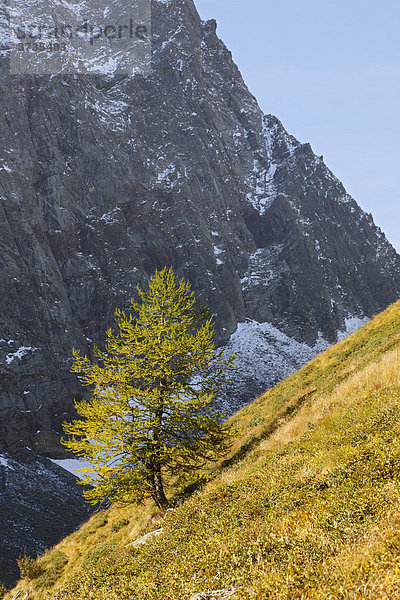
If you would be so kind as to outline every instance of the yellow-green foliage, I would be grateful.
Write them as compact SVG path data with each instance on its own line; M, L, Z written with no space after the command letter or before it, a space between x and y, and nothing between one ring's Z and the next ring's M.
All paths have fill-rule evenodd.
M112 533L118 532L119 530L128 525L129 525L129 520L127 519L122 519L118 521L117 521L112 525L111 530Z
M176 277L171 267L152 275L147 292L138 289L142 303L131 302L135 317L117 310L115 314L118 333L108 330L105 353L95 346L96 362L92 363L88 358L75 351L72 371L81 374L83 383L92 387L90 400L76 403L77 412L83 419L64 424L64 430L70 437L63 441L66 447L89 464L82 484L90 486L84 492L85 499L94 504L101 503L106 499L133 502L152 496L160 507L168 506L163 487L165 475L193 471L227 447L227 427L222 422L222 416L215 412L213 402L231 369L233 358L226 360L223 349L216 349L213 340L213 326L206 309L197 310L195 297L188 283Z
M37 560L25 554L17 558L17 563L19 568L21 577L29 580L33 580L39 577L43 572L43 568Z
M53 586L58 580L62 575L65 568L68 563L68 557L64 554L55 550L51 555L51 558L47 564L46 568L42 567L42 573L37 579L36 584L38 588L49 588Z
M19 583L19 589L28 590L27 600L189 600L194 593L235 587L237 600L399 600L400 595L400 307L399 302L348 339L329 350L236 415L230 420L239 433L232 451L214 470L214 479L164 518L149 503L141 508L112 507L107 513L107 523L102 529L93 525L100 516L96 515L79 531L60 544L56 551L72 556L63 576L52 589L42 592L36 584ZM127 544L146 532L163 526L163 532L143 545L132 547ZM130 525L112 534L113 523L129 518Z

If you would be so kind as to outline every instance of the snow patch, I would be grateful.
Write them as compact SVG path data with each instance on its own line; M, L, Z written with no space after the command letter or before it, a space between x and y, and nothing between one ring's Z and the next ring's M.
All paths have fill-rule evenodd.
M113 224L117 223L120 219L121 214L121 210L118 208L114 208L116 209L113 209L107 213L103 214L100 218L100 220L105 222L107 224Z
M167 184L167 187L169 187L173 184L172 177L177 171L177 167L173 164L171 164L165 168L157 174L157 183L158 185L163 184Z
M369 317L350 316L345 319L345 329L338 332L338 340L340 341L346 338L370 321Z
M0 455L0 466L2 466L11 470L15 470L11 465L8 459L7 459L2 455Z
M9 353L6 357L6 364L10 364L17 358L20 360L30 352L34 352L38 350L38 348L29 347L21 346L17 351L13 353Z
M222 254L224 254L224 250L214 245L213 247L215 258L216 256L216 264L218 265L222 265L223 263L223 261L218 257Z
M85 104L85 109L90 109L97 117L105 127L113 131L117 130L125 132L130 124L130 118L128 113L129 109L129 105L125 102L111 97L111 93L100 95L93 100L87 100Z
M155 51L156 52L161 52L171 44L177 40L175 39L182 31L182 26L179 26L175 32L169 37L169 39L163 42L160 48Z
M291 158L300 144L297 140L288 134L278 120L269 116L264 116L262 123L263 145L261 159L258 152L253 161L253 172L249 174L246 180L250 190L246 196L247 200L261 215L265 213L276 197L278 192L275 183L275 176L279 168ZM283 156L277 160L274 154L276 149L280 147L285 149ZM250 132L246 131L247 136Z
M299 342L285 334L269 323L260 323L254 320L249 320L238 324L237 330L232 336L226 347L227 354L236 353L235 363L238 370L235 374L235 383L242 392L252 391L252 385L256 388L264 387L265 390L297 371L305 364L330 346L329 342L324 339L320 332L317 343L313 346Z

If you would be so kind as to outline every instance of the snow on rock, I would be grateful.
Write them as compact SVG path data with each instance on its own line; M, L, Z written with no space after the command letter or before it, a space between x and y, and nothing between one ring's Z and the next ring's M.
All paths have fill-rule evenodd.
M20 360L30 352L34 352L39 349L33 347L21 346L17 351L13 353L9 353L6 357L6 362L7 364L11 364L16 358Z
M282 243L266 248L261 248L249 256L249 268L246 274L242 277L241 281L243 292L246 292L253 288L267 288L268 284L276 277L278 270L276 265L278 261L279 255L283 247Z
M370 319L368 317L350 316L345 319L345 329L338 332L338 340L340 341L344 339L353 333L367 323Z
M242 371L243 367L259 379L264 380L274 379L277 372L284 377L289 375L303 364L310 360L319 352L330 346L322 337L315 346L311 347L304 343L300 343L289 337L269 323L259 323L253 320L249 320L244 323L239 323L237 330L232 336L227 346L228 351L236 352L238 365Z
M220 256L224 254L224 250L214 245L213 247L215 258L216 256L216 261L217 265L221 265L223 264L223 260L221 260Z
M119 208L116 208L104 214L100 217L100 221L104 221L105 223L109 225L113 224L118 223L121 217L121 212Z
M8 469L14 470L14 467L10 465L10 460L3 455L0 455L0 466L2 466Z
M247 321L239 324L237 330L232 336L226 348L228 354L236 353L235 363L237 370L234 376L235 382L235 389L239 389L241 394L250 400L253 391L255 396L261 385L265 390L295 372L319 353L328 348L330 344L320 335L318 342L313 346L298 342L285 334L269 323L262 323L252 320ZM228 408L238 408L240 402L234 404Z
M280 167L292 157L295 151L301 144L284 130L279 120L270 115L264 115L262 122L262 132L264 144L264 156L258 155L253 161L253 172L247 176L247 182L251 191L247 194L246 198L254 207L261 216L265 213L277 195L277 188L275 184L275 177ZM280 147L280 152L276 153L276 147ZM250 134L247 130L246 135Z
M107 96L99 96L87 101L85 108L92 111L105 127L114 131L117 129L123 132L129 128L130 122L129 118L126 113L129 106L125 100L114 99L109 93Z
M229 404L223 402L225 409L230 413L241 406L245 397L249 402L257 393L261 386L266 390L300 369L308 362L332 345L320 334L317 343L312 346L299 342L285 334L269 323L260 323L254 320L239 323L236 331L231 337L226 347L227 355L236 354L235 364L237 371L234 376L235 388L233 395L228 390ZM348 316L345 320L345 329L338 332L338 341L343 340L369 321L368 317Z
M179 170L175 164L171 163L164 168L157 166L157 178L156 185L166 188L170 190L171 189L178 184L181 177Z

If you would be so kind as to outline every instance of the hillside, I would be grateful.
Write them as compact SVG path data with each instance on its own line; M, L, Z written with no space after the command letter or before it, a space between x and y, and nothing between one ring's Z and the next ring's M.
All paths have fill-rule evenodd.
M196 593L225 589L225 593L200 595L196 598L278 599L397 599L400 594L400 301L345 340L320 355L306 366L230 419L238 434L231 455L209 474L210 481L164 517L149 504L141 507L115 507L95 515L80 529L28 567L33 579L21 581L7 599L48 600L190 600ZM138 537L155 530L159 533L148 538L146 543L131 545Z

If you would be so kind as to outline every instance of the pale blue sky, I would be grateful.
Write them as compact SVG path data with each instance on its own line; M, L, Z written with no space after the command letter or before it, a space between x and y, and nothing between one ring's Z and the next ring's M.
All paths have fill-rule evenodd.
M287 130L303 142L309 141L317 154L322 154L327 164L342 181L364 210L373 213L376 223L382 227L391 242L400 249L400 0L280 0L274 3L263 0L194 0L203 19L216 18L218 22L218 33L231 51L251 92L256 96L263 110L280 118Z

